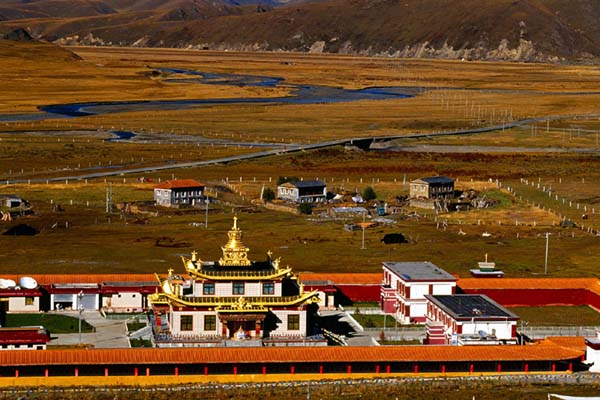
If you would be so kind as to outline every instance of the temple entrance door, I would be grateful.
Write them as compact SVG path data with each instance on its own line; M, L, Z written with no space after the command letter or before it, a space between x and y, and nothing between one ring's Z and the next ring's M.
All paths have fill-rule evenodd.
M242 339L246 339L250 338L252 333L254 332L255 326L255 321L228 321L227 324L229 330L230 338L235 340Z

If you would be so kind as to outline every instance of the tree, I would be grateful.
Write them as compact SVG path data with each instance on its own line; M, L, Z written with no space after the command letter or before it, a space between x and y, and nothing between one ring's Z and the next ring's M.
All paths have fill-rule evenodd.
M308 203L301 203L298 207L299 212L303 214L309 215L312 214L312 208L313 208L312 204Z
M274 200L275 198L275 192L270 188L265 188L263 191L262 198L265 202L269 202Z
M374 187L369 186L364 189L363 188L362 194L363 200L367 202L371 200L373 200L377 198L377 195L373 188Z

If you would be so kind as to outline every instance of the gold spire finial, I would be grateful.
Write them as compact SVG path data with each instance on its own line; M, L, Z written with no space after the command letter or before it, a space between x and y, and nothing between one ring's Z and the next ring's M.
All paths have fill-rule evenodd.
M242 242L242 232L237 225L237 216L234 216L233 221L233 225L228 234L229 239L226 245L222 247L223 257L219 260L219 264L222 265L248 266L252 263L247 259L247 254L249 250Z

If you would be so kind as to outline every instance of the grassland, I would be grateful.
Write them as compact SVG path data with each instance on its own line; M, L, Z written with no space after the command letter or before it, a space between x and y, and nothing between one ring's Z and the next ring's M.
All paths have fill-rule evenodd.
M274 188L278 175L297 174L300 165L305 179L317 177L326 178L333 188L360 189L371 183L382 200L392 202L395 196L407 194L401 182L405 170L408 179L440 170L457 177L464 176L456 156L440 158L414 154L400 160L385 153L349 153L341 149L278 157L276 166L268 159L203 169L179 170L177 177L198 179L219 190L219 199L226 200L225 204L211 206L208 229L191 225L192 222L204 222L204 210L182 211L157 210L158 214L129 215L118 213L107 215L105 209L106 184L102 182L72 182L68 184L11 185L11 189L34 203L35 215L14 220L12 224L27 223L42 232L34 237L3 237L2 267L7 273L28 264L31 273L60 273L67 266L77 272L156 272L179 266L178 256L195 248L203 259L210 260L220 258L220 246L225 242L235 205L248 207L259 194L262 186ZM350 271L373 272L380 270L380 262L392 259L432 261L450 271L465 275L487 252L509 276L535 276L543 273L544 233L553 231L549 273L553 276L596 276L597 238L580 230L560 228L555 215L504 193L504 204L494 209L436 215L417 210L421 218L399 218L395 225L377 227L366 232L366 250L361 250L361 234L343 231L343 221L324 219L317 216L302 217L256 208L255 214L238 211L246 243L252 249L251 257L259 260L269 249L299 271ZM153 183L135 183L129 178L111 178L114 203L151 200ZM497 157L497 172L509 174L512 169L525 168L531 161L530 157ZM497 191L490 182L472 181L466 177L458 179L460 188L473 187L493 193ZM402 232L410 242L399 245L385 245L381 241L385 233ZM545 163L550 171L555 161L553 157L535 157L537 167ZM479 161L471 161L471 167L479 163L483 169L489 160L482 156ZM170 178L166 173L149 175L155 180ZM60 203L66 211L58 213L52 211L55 203ZM449 221L446 231L437 225L443 220ZM492 237L482 237L483 232L491 233Z
M9 327L34 326L42 326L49 330L51 334L66 333L77 333L79 322L77 318L62 315L46 314L20 314L8 313L6 316L6 326ZM81 328L83 333L93 332L94 328L84 320L82 320Z
M41 231L34 237L0 237L0 274L26 270L31 273L98 272L160 272L179 265L179 256L196 249L204 260L217 259L236 209L253 259L259 259L270 249L298 271L379 272L380 262L391 260L429 260L454 273L465 275L487 252L509 276L537 276L543 273L545 232L553 232L548 271L550 276L598 276L598 238L586 230L558 227L565 215L581 224L579 211L524 183L523 178L551 185L557 195L599 210L584 223L589 227L600 228L600 161L595 153L528 152L526 148L596 149L599 70L595 67L412 60L289 54L254 54L141 49L71 48L82 60L59 48L0 43L0 68L8 73L0 75L0 114L34 112L42 104L89 101L280 96L288 94L288 88L256 88L165 82L165 76L152 74L149 67L181 67L203 71L278 76L293 84L314 84L356 88L371 86L409 86L416 97L399 100L303 105L231 105L167 111L137 112L41 121L0 123L0 180L21 180L26 183L4 186L2 192L18 194L30 201L36 214L0 225L0 232L23 222ZM263 186L273 188L279 175L326 179L329 191L360 190L372 184L381 202L392 204L409 189L402 181L439 173L458 179L457 187L462 190L474 188L501 201L494 209L442 214L407 208L394 225L377 227L366 231L366 249L361 250L361 234L343 231L343 222L313 216L305 217L265 210L255 203ZM302 143L356 136L404 135L501 124L515 119L569 114L582 116L479 135L398 141L397 146L431 144L451 148L456 145L522 147L523 152L423 152L363 151L335 148L225 164L55 184L25 182L87 172L210 159L256 151L235 142ZM154 210L141 214L105 213L106 187L112 186L114 203L150 201L154 183L175 177L199 179L218 195L219 204L211 206L208 229L191 224L204 221L204 210L184 211ZM105 141L110 130L133 130L143 137L127 143ZM402 232L410 243L387 246L380 241L386 233ZM53 212L56 203L66 211ZM407 217L417 211L419 218Z
M544 307L511 307L510 310L519 316L523 320L534 326L600 326L600 314L595 310L587 306L548 306Z

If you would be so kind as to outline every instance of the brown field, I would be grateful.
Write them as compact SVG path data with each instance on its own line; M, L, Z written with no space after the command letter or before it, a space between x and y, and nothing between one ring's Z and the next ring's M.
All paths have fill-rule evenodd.
M235 204L249 206L263 185L274 188L278 175L297 175L306 178L324 177L336 187L361 189L372 183L382 199L390 202L394 196L405 194L401 181L405 170L408 179L439 170L460 178L463 185L470 183L455 156L438 159L415 154L397 159L385 153L349 153L339 149L278 157L275 165L271 159L206 168L177 170L177 177L199 179L214 188L222 187L227 178L234 193L219 192L219 198L227 203L211 207L208 233L204 228L191 226L191 222L204 222L204 209L191 212L159 211L159 215L105 215L104 204L107 185L103 182L72 182L65 184L11 185L10 189L31 201L36 211L36 215L17 219L8 226L23 222L35 227L42 232L34 237L5 237L0 240L4 249L0 255L2 269L8 273L27 265L31 272L60 273L66 264L75 272L160 272L171 266L180 267L178 257L196 248L203 259L211 260L220 257L220 247L225 242ZM257 213L238 212L253 259L261 259L269 249L298 271L377 272L383 260L429 260L452 272L467 276L469 271L487 252L509 276L535 276L543 273L545 231L553 232L548 273L553 276L588 276L596 274L598 238L577 229L564 229L555 225L558 219L555 215L504 193L499 207L493 209L437 215L438 222L447 218L448 229L439 228L433 213L416 210L422 218L400 218L395 225L366 230L366 250L361 250L361 232L344 232L342 222L257 209ZM134 183L133 177L111 177L114 202L152 200L151 184ZM496 158L496 167L499 173L508 173L513 169L524 168L530 161L530 157ZM380 241L385 233L402 232L410 242L399 245L385 245ZM552 169L553 157L536 157L536 165ZM146 174L154 180L171 178L171 173ZM54 214L51 203L60 203L66 211ZM483 190L490 183L474 182L473 186ZM489 160L470 161L472 168ZM491 237L481 236L486 231Z
M29 273L96 272L164 272L169 266L179 267L179 257L195 248L204 259L217 259L236 209L254 258L260 259L270 249L298 271L379 272L382 260L429 260L463 277L487 252L509 276L534 276L543 273L545 232L552 232L548 274L555 276L596 276L600 257L597 237L582 228L559 228L558 223L565 216L581 224L581 212L523 183L522 179L535 179L552 186L558 195L598 209L585 223L588 228L600 229L600 161L595 153L406 153L333 148L234 163L58 184L24 184L4 186L2 192L19 194L31 202L36 214L0 224L0 232L23 222L41 231L32 237L0 237L0 273L23 271L24 265ZM398 141L398 145L434 144L447 145L596 148L597 110L600 94L576 94L597 91L600 72L596 67L413 60L289 54L254 54L142 49L70 48L84 60L80 61L57 49L32 49L24 45L8 46L3 42L0 81L0 114L34 112L38 105L79 101L277 96L287 93L287 89L239 87L164 82L161 76L150 77L148 65L190 68L202 71L237 73L284 77L288 83L333 85L351 88L391 85L467 89L426 91L411 99L311 105L231 105L172 111L138 112L32 122L0 123L0 180L39 179L113 169L116 164L127 168L210 159L257 150L232 144L193 141L197 139L274 143L309 142L358 136L398 135L485 126L519 118L575 114L589 117L551 121L546 133L546 123L481 135ZM372 184L380 200L392 204L397 196L407 195L405 180L441 173L458 179L457 188L483 190L500 199L498 208L437 215L430 211L406 209L394 225L366 230L366 249L361 250L361 233L343 231L343 222L268 211L254 204L263 186L273 188L279 175L326 179L330 190L361 190ZM208 230L190 224L204 221L204 210L185 212L162 210L157 214L128 215L104 213L107 183L112 184L114 203L152 200L152 183L137 182L141 176L155 181L174 178L197 178L219 194L220 203L211 208ZM108 129L133 130L152 139L128 143L106 142ZM385 246L381 237L392 232L402 232L410 243ZM60 203L66 211L52 212L55 203ZM495 179L502 181L503 191L495 190ZM516 190L516 196L505 190L508 185ZM415 210L420 218L405 216ZM449 223L445 230L438 225L442 221Z
M495 124L534 116L596 113L600 95L597 91L600 73L595 67L444 61L402 60L327 55L222 53L167 49L125 49L76 47L69 49L82 57L83 61L53 58L42 63L31 59L24 62L16 56L18 49L12 49L3 61L7 71L16 71L2 76L4 91L0 95L0 112L33 112L39 105L70 102L141 99L176 99L239 97L273 97L287 94L285 83L339 86L353 89L374 86L398 86L421 87L430 89L410 99L387 101L364 101L352 103L306 105L230 105L173 111L125 113L55 121L0 124L2 130L91 129L112 126L119 128L160 132L172 132L220 138L240 135L247 141L271 139L300 142L355 136L397 135L435 131L444 131ZM278 76L286 79L282 88L230 87L215 85L169 83L158 77L151 77L149 66L165 66L186 68L202 71ZM575 95L581 92L593 92L597 94ZM467 90L447 90L442 88L463 89Z

